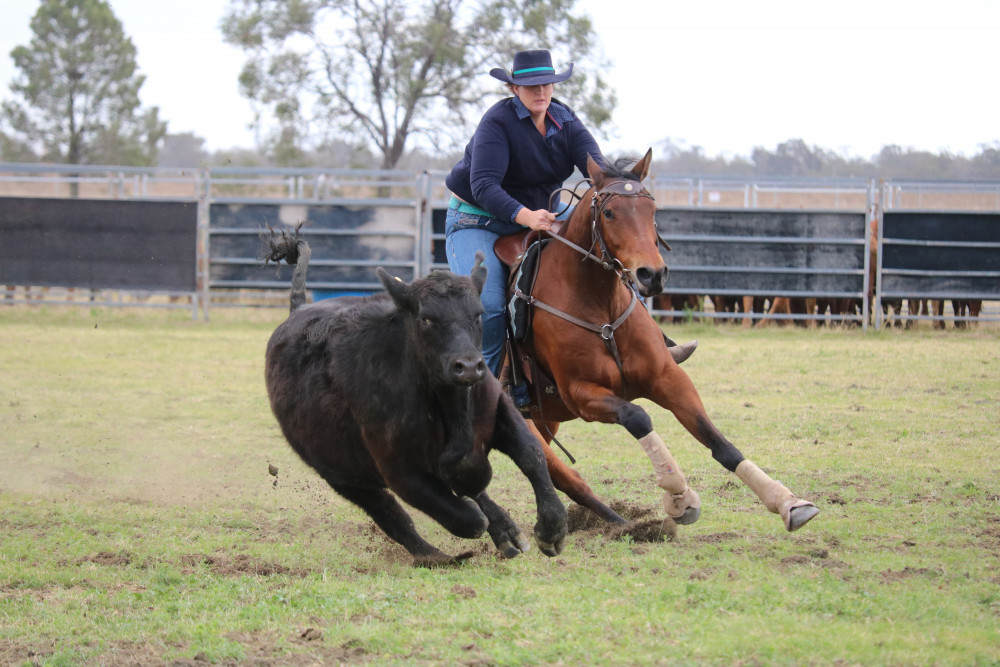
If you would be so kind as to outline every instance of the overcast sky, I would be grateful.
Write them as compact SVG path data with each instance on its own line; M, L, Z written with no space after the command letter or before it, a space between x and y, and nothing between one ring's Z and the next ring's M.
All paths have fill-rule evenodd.
M770 150L792 137L843 154L870 158L885 145L974 155L982 144L1000 143L1000 0L905 1L873 0L809 1L675 0L578 0L577 9L592 16L605 55L615 63L607 78L618 92L614 138L601 142L605 152L640 151L667 138L683 146L701 146L708 155L749 155L756 145ZM209 150L254 146L249 105L238 93L236 79L244 59L241 52L224 44L218 27L227 0L112 0L111 6L138 50L139 70L148 77L140 95L144 106L158 106L172 133L193 132L206 139ZM40 3L33 0L6 0L0 14L0 97L7 97L14 70L9 51L30 41L29 21Z

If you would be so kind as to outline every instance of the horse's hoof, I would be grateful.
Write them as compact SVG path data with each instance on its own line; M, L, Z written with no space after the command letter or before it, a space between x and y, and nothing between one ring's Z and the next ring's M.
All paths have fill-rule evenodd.
M681 525L689 525L695 523L700 517L700 506L698 507L688 507L680 517L673 518L674 522Z
M700 515L700 498L697 493L688 486L683 493L677 494L671 494L668 490L664 495L663 504L666 514L678 524L688 525L697 521Z
M785 522L787 530L791 532L798 530L816 516L820 510L816 506L809 502L800 500L797 504L789 509Z

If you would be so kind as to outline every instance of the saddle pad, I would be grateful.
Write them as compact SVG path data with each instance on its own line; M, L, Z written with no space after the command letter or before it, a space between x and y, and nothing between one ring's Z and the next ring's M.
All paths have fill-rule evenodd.
M533 283L536 273L536 268L540 251L551 239L542 239L531 244L525 252L512 282L513 288L508 305L508 313L511 335L511 339L515 342L522 342L527 338L531 325L531 305L523 299L517 296L518 291L530 297L533 287Z

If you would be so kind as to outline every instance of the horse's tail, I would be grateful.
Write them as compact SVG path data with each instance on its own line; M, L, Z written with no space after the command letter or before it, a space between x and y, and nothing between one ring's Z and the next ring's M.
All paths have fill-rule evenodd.
M280 235L268 225L267 231L261 231L260 236L262 244L258 254L258 259L264 261L265 265L272 262L277 263L284 259L287 264L296 266L293 273L290 297L290 313L294 311L306 303L306 277L311 251L308 244L300 236L300 229L303 223L299 223L291 234L285 229L280 229Z

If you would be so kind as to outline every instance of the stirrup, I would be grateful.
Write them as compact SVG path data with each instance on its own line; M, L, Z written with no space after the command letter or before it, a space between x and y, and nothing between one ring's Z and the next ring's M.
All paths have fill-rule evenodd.
M681 364L691 356L699 345L698 341L693 341L680 345L669 346L668 349L676 364Z

